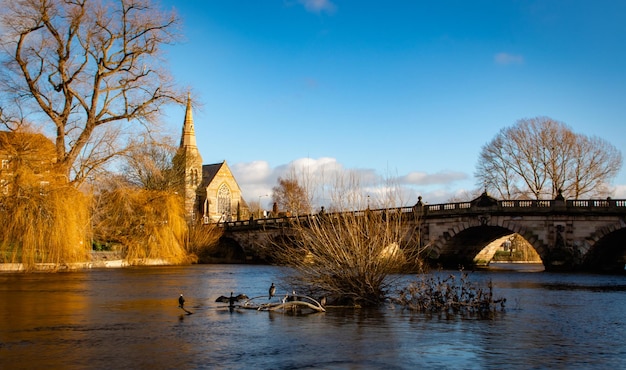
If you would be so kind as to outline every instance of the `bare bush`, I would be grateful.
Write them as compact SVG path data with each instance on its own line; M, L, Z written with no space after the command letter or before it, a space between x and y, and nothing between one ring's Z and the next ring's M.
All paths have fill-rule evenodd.
M333 214L321 214L314 217L302 218L294 222L291 229L292 237L286 242L275 244L274 260L292 267L292 273L287 276L286 283L311 295L328 297L330 303L345 305L376 306L386 300L395 281L393 274L422 269L422 261L419 255L421 251L415 229L404 221L414 214L402 214L395 211L382 210L378 211L348 212Z
M480 287L471 282L467 273L461 272L459 277L452 274L447 276L421 275L404 289L400 291L398 297L394 301L404 307L415 311L429 313L489 317L499 310L503 310L506 302L506 298L495 298L491 281L484 287Z

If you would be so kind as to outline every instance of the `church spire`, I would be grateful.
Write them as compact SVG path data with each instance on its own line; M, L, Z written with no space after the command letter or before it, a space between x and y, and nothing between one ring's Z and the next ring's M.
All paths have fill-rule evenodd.
M181 140L181 145L180 143L181 148L186 147L196 147L196 139L194 125L192 110L191 102L190 93L188 93L187 103L186 107L185 118Z
M199 207L197 203L197 191L201 185L202 179L202 158L197 146L192 111L192 107L190 93L188 94L185 117L179 149L176 155L177 157L176 163L184 167L184 174L183 191L185 202L185 209L189 220L195 220L198 213Z

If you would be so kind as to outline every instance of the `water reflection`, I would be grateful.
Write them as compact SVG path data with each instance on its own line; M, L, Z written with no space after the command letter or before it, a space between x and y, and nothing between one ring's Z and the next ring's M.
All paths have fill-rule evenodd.
M0 368L62 368L66 369L103 368L242 368L246 367L279 369L302 368L383 368L388 369L427 368L598 368L626 366L626 319L626 278L622 276L512 272L504 271L472 273L472 280L478 282L493 281L497 295L508 298L507 310L492 320L482 320L422 315L390 307L373 310L337 310L301 316L250 310L230 310L222 304L214 303L217 296L241 292L252 296L265 294L270 283L281 276L282 268L266 266L225 266L164 267L90 271L58 274L0 274ZM186 316L177 306L179 293L185 293L186 308L195 313Z
M545 271L545 267L540 263L517 263L495 262L490 262L488 266L485 269L488 271L505 271L528 272L540 272Z

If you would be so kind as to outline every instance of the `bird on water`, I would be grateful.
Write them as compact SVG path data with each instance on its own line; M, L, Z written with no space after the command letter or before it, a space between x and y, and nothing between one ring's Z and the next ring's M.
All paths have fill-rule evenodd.
M186 309L184 307L185 300L182 293L181 293L178 299L178 307L182 309L184 311L189 315L193 313L194 312L189 311Z
M271 285L269 289L269 298L271 301L271 298L275 295L276 289L275 285L273 284L275 283L271 283Z
M224 296L222 295L218 297L215 301L215 302L228 303L233 303L237 301L249 299L249 297L245 294L239 294L236 296L233 295L233 292L231 292L230 297Z
M322 296L324 297L321 297L320 301L320 305L323 307L325 307L327 303L327 299L326 296Z

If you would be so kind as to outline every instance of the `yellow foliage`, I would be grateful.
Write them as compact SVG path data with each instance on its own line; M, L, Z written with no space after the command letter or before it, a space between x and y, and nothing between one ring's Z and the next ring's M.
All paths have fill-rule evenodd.
M125 258L130 264L143 264L150 260L161 260L171 264L191 262L185 250L184 243L188 228L184 218L184 211L182 202L179 196L166 191L148 190L125 187L120 187L103 195L102 203L103 205L101 221L97 226L101 238L119 243L124 246Z
M2 208L0 212L0 220L1 224L0 233L0 260L5 263L23 263L25 269L32 269L36 263L52 263L57 265L76 262L84 262L89 260L91 227L90 226L89 198L71 186L65 185L49 189L44 192L31 189L26 193L23 188L21 196L5 196L1 198Z
M220 227L215 223L204 224L198 223L191 226L189 229L188 237L186 247L187 252L199 258L209 255L214 252L223 233L223 228Z
M1 132L0 137L0 152L7 163L0 174L2 181L0 200L0 263L22 263L25 270L33 269L37 263L53 263L53 269L65 264L89 261L91 233L90 197L82 193L68 183L66 178L55 169L55 145L41 134L25 132Z

